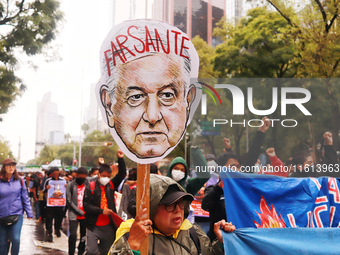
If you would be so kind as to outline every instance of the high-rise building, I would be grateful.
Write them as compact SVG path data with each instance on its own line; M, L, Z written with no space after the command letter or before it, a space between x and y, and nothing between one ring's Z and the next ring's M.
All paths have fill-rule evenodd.
M125 20L128 20L136 18L136 0L123 0L125 1L117 0L111 0L112 18L112 25L116 25L120 23Z
M36 130L36 134L35 157L39 156L40 150L46 145L51 145L60 144L64 143L64 117L58 114L57 105L51 102L51 92L47 92L49 93L44 94L42 101L37 103L37 115Z
M244 5L245 5L244 0L226 0L226 18L235 22L235 23L239 21L245 14L243 13Z
M108 132L108 128L104 121L103 121L101 113L100 113L95 93L94 94L96 84L94 82L90 87L90 102L89 106L85 107L83 118L83 123L89 125L89 130L85 133L89 134L93 132L94 130L98 130L104 132Z
M216 46L218 43L212 35L213 28L215 28L217 23L225 14L226 7L225 6L225 0L154 0L153 18L163 20L177 27L187 34L190 39L198 35L210 45Z
M96 94L94 93L96 85L94 82L90 87L90 105L86 107L85 108L83 118L83 123L88 125L90 129L86 131L86 134L91 134L94 130L98 130L104 133L109 132L108 128L104 121L103 122L102 114L100 113L97 101Z

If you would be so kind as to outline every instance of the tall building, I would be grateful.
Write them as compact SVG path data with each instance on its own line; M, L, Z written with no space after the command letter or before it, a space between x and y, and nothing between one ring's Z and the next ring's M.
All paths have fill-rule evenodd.
M83 123L89 125L89 130L85 133L89 134L93 132L94 130L98 130L104 132L108 131L108 127L107 126L104 122L100 113L95 93L94 94L96 84L94 82L90 87L90 105L86 107L85 108L83 118Z
M243 13L244 5L245 5L244 0L226 0L226 18L230 20L233 20L236 24L245 14Z
M177 27L187 34L190 39L198 35L210 45L216 46L218 43L212 35L213 28L215 28L217 23L225 14L226 7L225 4L225 0L154 0L153 18L163 20Z
M120 23L125 20L128 20L136 18L136 0L123 0L125 1L117 0L111 0L112 18L112 25L116 25Z
M49 93L44 94L42 101L37 103L37 115L36 130L36 134L35 157L39 156L39 154L44 145L50 145L63 144L65 140L64 137L64 117L58 114L57 105L51 102L51 92L47 92Z

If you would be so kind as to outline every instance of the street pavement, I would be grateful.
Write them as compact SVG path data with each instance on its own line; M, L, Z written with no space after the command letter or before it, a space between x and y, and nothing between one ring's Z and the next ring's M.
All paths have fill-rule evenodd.
M21 237L20 250L19 255L41 255L45 254L62 255L68 255L68 238L67 233L68 225L68 221L65 217L63 220L63 231L60 238L56 237L56 235L53 235L53 242L46 242L45 231L44 224L40 223L36 223L34 219L28 220L24 214L24 220L21 233Z

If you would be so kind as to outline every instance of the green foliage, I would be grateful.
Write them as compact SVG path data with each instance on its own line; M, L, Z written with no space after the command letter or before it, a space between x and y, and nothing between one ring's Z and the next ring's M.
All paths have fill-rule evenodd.
M297 70L297 77L306 78L339 78L340 74L340 70L339 66L340 60L340 29L339 25L340 17L340 0L328 1L312 0L300 1L300 6L293 6L291 2L282 0L266 0L270 5L276 9L278 13L286 20L290 27L290 34L294 37L294 41L298 52L296 59L300 64ZM321 92L330 103L330 111L332 115L332 131L335 149L339 149L340 107L338 101L340 96L335 93L336 87L328 80L324 80L324 88Z
M63 15L59 8L60 4L58 0L44 0L46 1L34 0L8 1L0 0L0 24L1 28L0 39L0 114L6 113L14 100L24 92L26 88L20 78L16 77L14 70L17 68L17 60L15 55L17 50L22 51L28 55L35 55L43 52L47 44L53 40L56 36L58 24L61 22Z
M9 147L9 142L5 140L4 139L4 138L0 136L0 164L2 164L3 160L9 157L9 158L13 158L13 155Z
M104 162L108 164L115 163L117 160L117 153L118 147L114 141L110 133L104 134L101 132L96 130L84 137L84 142L102 142L109 141L113 143L113 146L82 146L82 154L81 165L85 167L90 167L98 165L98 158L100 157L104 158ZM46 162L50 162L54 159L61 159L62 164L66 166L72 165L73 161L74 149L74 144L71 140L71 142L64 145L56 146L58 145L49 146L45 146L41 151L39 156L35 162L29 162L35 164L45 164ZM135 163L126 157L124 157L127 167L134 167L137 165ZM79 153L79 144L77 141L75 144L75 154L78 161Z
M217 72L213 70L213 64L214 54L214 49L213 47L208 45L203 39L198 36L195 36L192 40L192 42L196 49L199 56L199 61L200 59L199 66L199 78L208 78L217 77L218 73Z
M288 32L289 26L284 18L281 17L278 13L271 11L264 7L250 10L245 18L243 18L239 24L232 28L230 23L219 23L220 27L213 32L226 40L220 45L216 47L216 55L214 63L214 69L220 73L220 77L241 78L239 77L250 78L266 77L269 78L286 78L295 76L297 64L294 60L295 51L296 51L293 38Z

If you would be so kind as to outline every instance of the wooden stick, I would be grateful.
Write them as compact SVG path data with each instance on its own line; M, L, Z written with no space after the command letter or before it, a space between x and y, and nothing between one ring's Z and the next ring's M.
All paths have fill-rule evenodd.
M141 220L145 220L149 218L149 213L150 185L150 164L139 164L138 162L137 167L137 206L136 204L137 213L145 208L147 209L145 216L146 217ZM142 255L148 255L148 250L149 242L148 237L143 243L140 250L141 254Z

